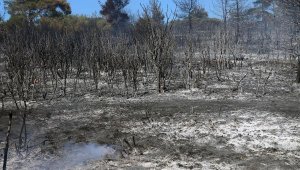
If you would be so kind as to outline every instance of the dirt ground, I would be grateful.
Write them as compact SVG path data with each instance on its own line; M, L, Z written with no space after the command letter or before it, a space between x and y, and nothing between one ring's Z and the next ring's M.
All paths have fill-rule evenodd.
M237 99L201 99L190 97L194 95L181 96L177 93L161 95L152 95L135 99L127 99L105 98L89 95L69 99L65 98L37 108L28 116L29 149L20 156L15 155L14 151L10 152L8 165L9 169L152 169L300 169L300 147L300 101L295 98L289 98L285 100L274 98L249 99L245 100ZM84 144L91 143L95 145L106 146L113 149L113 153L104 156L98 159L82 160L79 155L75 155L79 162L71 163L65 157L66 144L74 145L79 143ZM19 116L14 116L12 138L16 138L19 127L16 123ZM5 115L1 120L1 139L4 139L5 125Z

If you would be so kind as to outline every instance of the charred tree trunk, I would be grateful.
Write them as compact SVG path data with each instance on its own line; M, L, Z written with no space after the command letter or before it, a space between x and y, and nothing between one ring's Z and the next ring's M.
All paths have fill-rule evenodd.
M240 1L238 0L236 2L236 20L237 18L236 25L236 32L235 39L235 43L238 44L240 36L240 11L241 13L240 9L241 11L240 6Z
M191 13L190 11L188 15L189 29L189 34L191 34L193 28L192 27L192 18Z
M6 170L7 162L8 155L9 145L9 141L11 129L12 121L12 112L10 112L9 115L9 122L7 134L6 139L6 144L4 150L4 155L3 166L3 170Z
M296 79L297 83L300 83L300 56L298 56L298 64L297 77L297 81Z
M94 66L92 70L93 74L93 78L95 85L95 90L98 90L98 83L99 85L98 78L98 73L97 66Z
M128 88L127 79L128 75L127 74L127 70L123 69L122 72L123 77L124 81L124 87L126 91L126 95L128 98Z
M64 83L63 92L64 96L66 96L67 82L67 75L66 73L64 79Z
M161 74L160 69L158 69L157 74L157 79L158 77L157 84L157 89L158 93L161 93Z
M27 138L27 134L26 121L27 114L26 111L23 113L22 121L22 125L19 136L19 144L18 148L19 150L23 147L22 146L26 147ZM23 136L24 133L24 141L22 137Z
M137 73L138 75L138 70L135 70L134 68L133 73L133 79L134 91L137 92L138 87L137 83L138 85L138 82L137 75L138 77Z
M1 100L2 108L2 112L4 109L4 97L2 97Z

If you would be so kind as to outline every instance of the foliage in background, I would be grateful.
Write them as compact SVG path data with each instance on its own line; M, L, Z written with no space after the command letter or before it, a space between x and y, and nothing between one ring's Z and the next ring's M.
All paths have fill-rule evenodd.
M104 3L106 4L101 5L102 9L100 11L101 15L103 15L105 19L106 19L108 23L112 24L113 27L119 27L123 26L128 23L129 19L129 15L124 11L124 8L129 4L129 0L108 0Z
M62 16L71 14L71 8L69 3L65 0L54 0L56 1L50 0L21 0L23 1L17 0L4 0L5 5L9 15L10 15L10 19L9 21L13 24L21 24L25 22L31 23L35 23L39 22L41 18L48 17L62 17Z

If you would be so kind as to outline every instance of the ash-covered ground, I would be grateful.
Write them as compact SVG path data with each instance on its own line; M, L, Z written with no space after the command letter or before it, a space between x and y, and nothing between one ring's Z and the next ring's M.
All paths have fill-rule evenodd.
M213 73L204 77L198 88L187 90L176 90L161 94L152 93L135 95L130 97L123 97L119 95L103 95L104 92L75 93L45 101L33 101L29 102L30 110L27 119L27 132L28 136L27 147L17 154L15 145L18 141L22 113L14 112L8 164L8 169L300 169L300 90L299 85L293 84L294 74L285 62L265 62L258 58L253 58L244 63L244 67L223 72L222 81L215 80ZM8 118L5 114L0 114L0 134L1 144L0 149L4 147ZM237 90L235 84L244 77ZM121 94L122 89L111 90ZM6 105L12 105L12 101L6 103ZM251 69L246 64L252 63ZM107 90L104 83L102 90ZM3 157L1 152L1 162Z

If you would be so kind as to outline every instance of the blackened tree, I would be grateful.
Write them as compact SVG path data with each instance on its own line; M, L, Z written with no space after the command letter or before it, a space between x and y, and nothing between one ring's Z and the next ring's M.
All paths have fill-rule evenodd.
M129 4L129 0L107 0L105 4L101 5L102 8L100 12L106 19L107 21L115 27L117 27L126 23L129 21L129 16L124 10L125 7Z
M164 18L163 11L160 4L157 0L152 0L148 7L143 7L144 12L143 17L140 21L141 24L144 24L142 28L144 28L147 30L145 35L142 36L143 39L137 44L144 44L145 51L149 60L153 65L156 73L157 85L157 89L158 93L163 93L166 89L166 81L168 77L171 73L173 61L174 51L174 39L172 34L173 30L173 22L169 22L168 15L164 22Z
M300 83L300 1L298 0L280 0L282 1L278 1L278 5L282 7L283 11L283 12L287 17L288 15L288 22L290 22L294 27L293 33L293 37L296 39L296 43L293 44L291 48L292 52L292 55L297 58L298 58L298 62L297 65L298 65L296 82L299 83ZM287 26L291 24L286 24Z
M270 8L274 2L274 0L256 0L252 3L254 3L254 7L250 9L249 10L249 14L254 16L257 20L257 21L262 23L262 35L264 35L263 38L267 37L268 24L273 17L272 13Z
M198 0L173 0L176 5L181 11L182 13L180 17L187 18L188 18L189 28L189 32L191 32L192 28L192 14L194 10L198 5Z
M248 7L247 9L247 0L232 0L230 6L231 4L230 11L230 20L233 25L234 25L235 37L234 36L236 45L237 44L242 36L242 27L244 22L246 21Z

